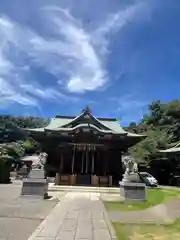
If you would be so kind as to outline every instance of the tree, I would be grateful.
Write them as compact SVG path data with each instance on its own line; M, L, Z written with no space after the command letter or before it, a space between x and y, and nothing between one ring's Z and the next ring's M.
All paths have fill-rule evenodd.
M165 149L174 145L180 140L180 101L176 100L166 104L159 101L154 101L149 105L148 110L149 108L149 113L145 115L142 119L138 124L130 123L126 130L135 133L142 133L147 135L147 138L142 141L138 144L130 149L129 148L129 152L135 157L137 161L145 165L149 165L152 160L154 161L159 159L158 150L161 149Z
M10 172L13 159L12 157L7 155L8 154L2 154L4 155L0 155L0 183L9 183L10 181Z
M165 130L161 130L160 128L156 128L155 130L149 130L147 133L147 138L146 138L142 141L133 147L129 150L130 154L136 159L136 161L144 165L148 165L151 160L152 159L156 159L154 158L159 157L158 154L157 155L159 149L163 149L168 148L169 144L172 140L173 139L173 135L172 134L168 134Z
M25 150L25 153L28 154L32 154L38 151L40 151L41 147L39 143L38 143L33 139L27 139L27 140L22 143L24 144L22 144Z
M40 146L23 131L21 130L24 128L33 128L44 127L50 122L48 121L50 120L36 117L30 117L32 116L27 117L23 117L17 116L18 117L6 115L1 115L0 118L0 144L4 144L5 142L9 148L9 154L10 154L15 157L22 155L22 154L18 152L18 147L17 149L14 145L10 147L9 146L10 143L18 142L21 150L21 152L23 148L25 149L25 153L33 153L39 150ZM24 145L21 143L25 142ZM29 141L29 143L26 142Z
M159 100L157 101L153 101L148 107L148 108L150 112L149 124L150 123L151 123L155 125L158 125L161 118L162 118L164 110L164 104L162 104Z

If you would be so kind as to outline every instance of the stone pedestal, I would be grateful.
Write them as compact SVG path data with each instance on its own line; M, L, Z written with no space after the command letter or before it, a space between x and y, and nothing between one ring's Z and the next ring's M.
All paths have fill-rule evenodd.
M121 181L123 182L119 182L120 186L120 194L125 200L132 201L145 201L146 199L146 185L144 183L136 182L127 182Z
M112 176L109 176L109 187L112 187Z
M60 174L58 173L56 173L55 180L55 185L60 185Z
M71 175L70 176L70 185L73 185L71 186L76 185L76 176L77 175L73 174Z
M91 175L91 185L95 187L99 186L98 181L98 177L95 175Z
M44 179L44 171L40 169L32 169L32 171L30 173L29 178L23 179L23 182L21 194L23 196L32 196L36 197L45 198L48 196L48 180L46 179Z
M27 178L28 174L29 174L27 166L22 166L24 167L20 168L18 172L17 171L17 175L16 178L19 179Z
M123 176L123 180L121 181L126 182L132 182L137 183L141 182L141 180L138 174L136 173L132 173L128 174L126 172Z

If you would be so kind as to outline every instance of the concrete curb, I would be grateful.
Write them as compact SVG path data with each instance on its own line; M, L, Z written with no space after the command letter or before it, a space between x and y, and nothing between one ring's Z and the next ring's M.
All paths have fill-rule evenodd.
M114 228L110 220L109 219L107 212L103 203L101 199L99 199L102 207L103 211L104 218L109 230L110 234L112 240L117 240L116 233Z

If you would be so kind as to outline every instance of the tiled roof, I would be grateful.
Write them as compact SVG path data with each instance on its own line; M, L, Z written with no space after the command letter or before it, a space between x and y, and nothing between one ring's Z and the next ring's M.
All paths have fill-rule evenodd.
M57 132L58 128L60 130L65 129L63 130L68 129L66 130L70 129L67 127L65 128L64 126L71 123L72 119L64 118L52 118L48 126L44 128L42 128L28 129L37 132L44 132L44 130L56 130ZM118 120L114 121L106 120L99 120L100 123L113 132L116 133L122 134L126 134L125 130L121 127L119 122Z
M87 125L93 128L97 128L96 130L106 133L119 134L126 135L130 137L143 137L143 135L139 135L131 133L126 132L120 125L120 123L117 119L113 118L97 118L90 114L89 112L88 114L89 118L95 123L91 123L91 121L90 120L88 124L84 122L83 123L83 118L88 113L83 112L78 116L76 117L68 116L55 116L55 117L51 119L50 123L45 128L29 129L28 130L35 132L43 132L47 130L48 131L70 131L78 127L71 125L78 120L81 123L77 123L77 126L80 127ZM81 120L82 118L82 124L81 122L80 118Z

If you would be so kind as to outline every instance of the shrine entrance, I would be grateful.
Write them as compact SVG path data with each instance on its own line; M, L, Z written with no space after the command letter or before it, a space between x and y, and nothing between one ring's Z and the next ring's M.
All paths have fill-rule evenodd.
M96 152L95 152L96 150L94 146L90 146L90 144L87 146L74 146L74 158L73 156L74 162L73 173L76 174L76 185L89 185L90 187L91 183L91 176L94 172L94 165Z
M95 159L97 148L97 146L89 144L73 144L73 148L72 165L72 173L81 174L81 175L86 174L93 174L94 172L94 167Z
M91 186L107 186L112 185L112 176L108 169L110 170L110 165L108 168L108 151L105 149L103 144L97 144L75 143L69 143L68 147L64 148L67 150L62 151L62 148L58 159L59 169L58 173L56 175L56 184L65 185Z
M76 185L81 186L91 186L91 175L89 174L77 174L76 179Z

